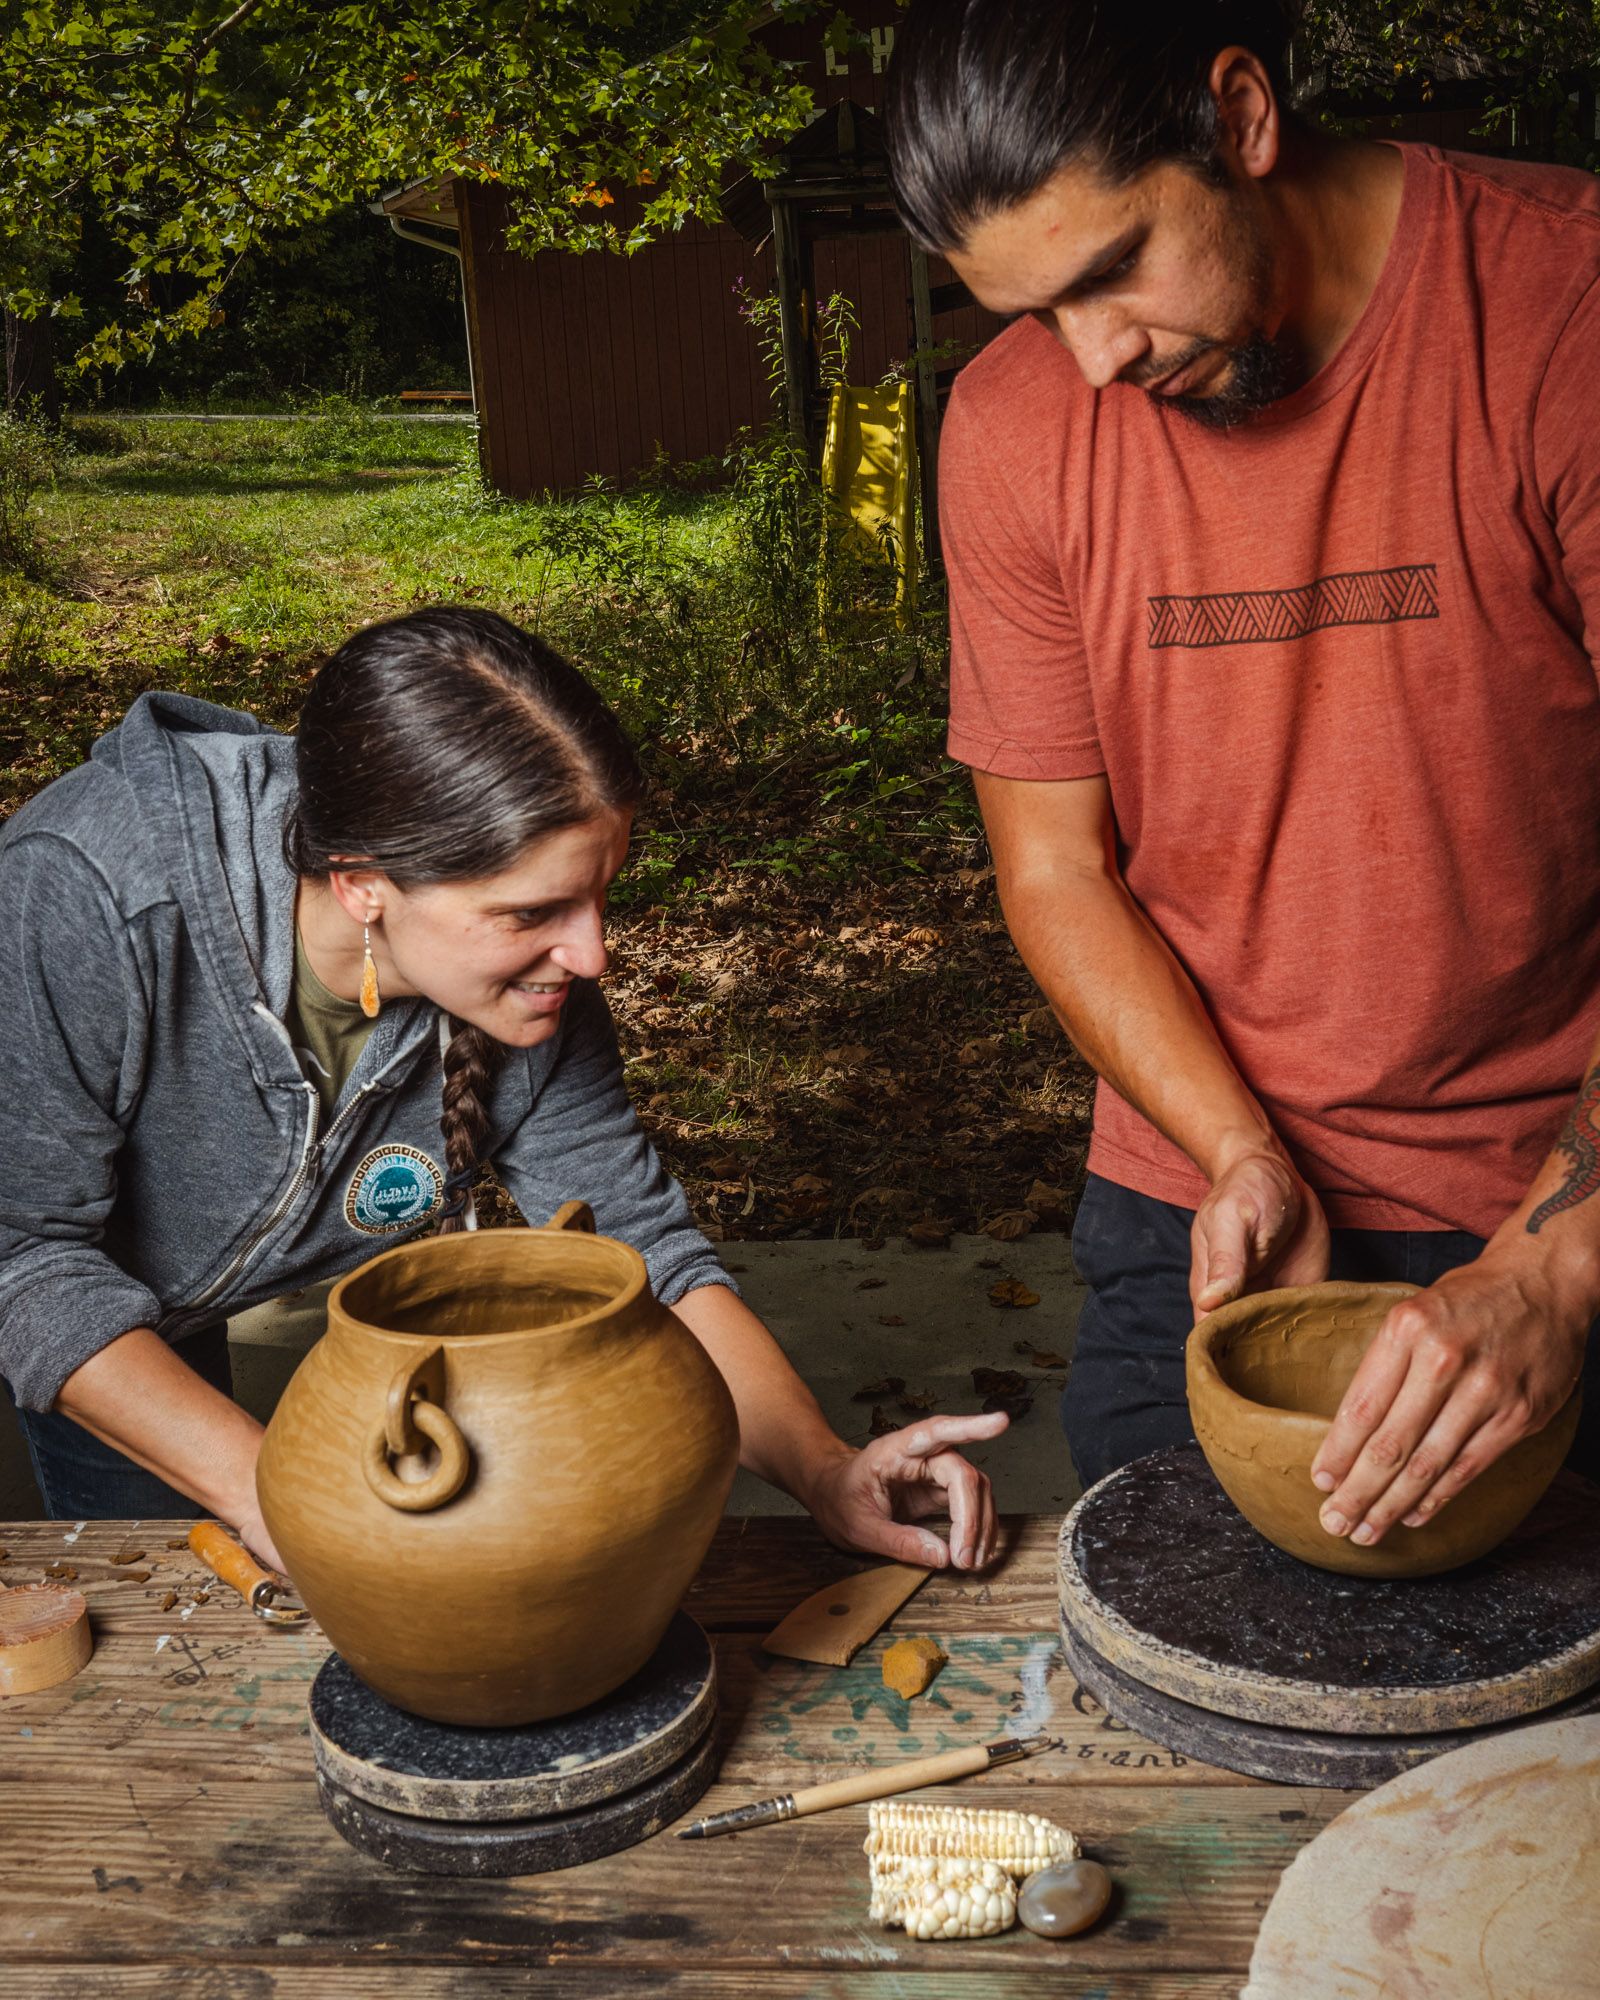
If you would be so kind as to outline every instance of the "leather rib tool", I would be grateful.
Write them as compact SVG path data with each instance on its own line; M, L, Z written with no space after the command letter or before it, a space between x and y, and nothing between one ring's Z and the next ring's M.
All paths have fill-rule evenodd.
M1042 1734L1026 1738L1011 1738L868 1771L703 1818L677 1833L679 1839L702 1838L779 1822L844 1805L861 1803L948 1781L998 1767L1059 1746L1059 1739Z
M195 1523L188 1534L188 1546L217 1577L241 1595L261 1621L275 1625L299 1625L309 1621L309 1611L288 1597L288 1582L259 1565L244 1547L227 1534L219 1524L207 1521Z

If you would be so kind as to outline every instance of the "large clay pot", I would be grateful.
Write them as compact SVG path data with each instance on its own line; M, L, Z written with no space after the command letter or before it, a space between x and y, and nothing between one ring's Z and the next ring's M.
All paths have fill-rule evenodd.
M696 1339L651 1293L642 1257L621 1241L552 1227L449 1235L405 1245L372 1259L333 1288L326 1334L297 1369L266 1432L256 1477L263 1518L305 1602L351 1669L392 1704L434 1720L467 1725L516 1725L566 1713L601 1698L640 1669L655 1648L706 1552L728 1495L738 1455L737 1415L723 1379Z
M1215 1475L1233 1502L1259 1532L1286 1552L1320 1568L1376 1577L1418 1576L1450 1570L1483 1555L1507 1537L1542 1495L1570 1448L1580 1411L1577 1392L1541 1432L1518 1443L1421 1528L1392 1527L1375 1548L1327 1534L1318 1517L1327 1497L1313 1486L1309 1469L1361 1360L1392 1306L1418 1289L1404 1284L1329 1283L1245 1296L1214 1312L1190 1333L1186 1353L1188 1401L1196 1434Z

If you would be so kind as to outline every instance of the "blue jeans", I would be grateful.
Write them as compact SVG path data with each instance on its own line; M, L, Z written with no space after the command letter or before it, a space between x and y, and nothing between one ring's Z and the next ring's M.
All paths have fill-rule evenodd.
M1069 1380L1061 1402L1062 1424L1083 1487L1145 1453L1194 1440L1187 1409L1184 1348L1193 1321L1188 1289L1192 1212L1090 1175L1077 1214L1072 1241L1074 1263L1090 1293L1083 1305ZM1330 1277L1340 1280L1406 1282L1423 1287L1480 1254L1484 1239L1464 1232L1332 1230ZM1600 1479L1600 1340L1592 1328L1584 1371L1584 1411L1567 1465L1591 1480Z
M120 1519L205 1518L204 1509L64 1415L17 1409L15 1413L29 1453L47 1519ZM174 1351L205 1380L231 1396L232 1381L225 1326L219 1325L187 1338ZM9 1386L0 1383L10 1401Z

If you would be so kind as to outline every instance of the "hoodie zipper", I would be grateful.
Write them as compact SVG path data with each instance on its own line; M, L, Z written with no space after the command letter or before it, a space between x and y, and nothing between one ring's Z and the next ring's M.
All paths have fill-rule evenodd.
M247 1240L224 1271L185 1311L194 1312L203 1309L228 1287L257 1249L283 1219L314 1171L321 1149L315 1140L320 1107L314 1086L306 1083L309 1098L307 1130L299 1164L285 1192L267 1219Z

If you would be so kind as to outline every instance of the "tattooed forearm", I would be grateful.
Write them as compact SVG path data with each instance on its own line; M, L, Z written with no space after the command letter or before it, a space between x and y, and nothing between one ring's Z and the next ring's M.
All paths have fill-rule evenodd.
M1560 1187L1531 1213L1526 1224L1527 1233L1537 1234L1545 1221L1586 1201L1600 1190L1600 1125L1596 1122L1600 1107L1600 1064L1587 1075L1555 1145L1572 1163Z

